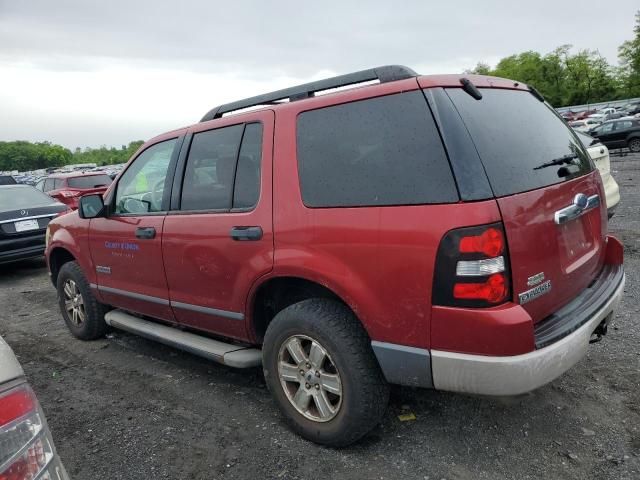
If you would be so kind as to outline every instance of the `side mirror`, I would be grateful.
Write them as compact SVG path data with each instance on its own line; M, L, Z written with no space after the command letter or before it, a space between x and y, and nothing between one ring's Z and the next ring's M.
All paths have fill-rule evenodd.
M103 198L101 194L91 194L80 197L78 212L80 218L87 219L95 218L104 216L105 208Z

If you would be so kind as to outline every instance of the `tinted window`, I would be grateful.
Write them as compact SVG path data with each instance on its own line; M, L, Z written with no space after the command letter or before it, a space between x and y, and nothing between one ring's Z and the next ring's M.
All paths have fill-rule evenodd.
M422 93L416 91L349 103L301 113L298 118L297 133L297 149L302 196L305 205L312 207L366 206L440 203L457 201L458 197L449 164L435 125Z
M53 178L49 178L45 180L44 187L44 191L46 192L50 191L54 189L54 180Z
M51 197L29 186L24 187L6 188L0 189L0 211L5 211L51 205L56 203Z
M106 186L110 185L112 181L111 177L105 174L99 175L89 175L80 177L68 178L68 186L72 188L84 189L88 189Z
M244 125L236 125L199 133L193 136L186 167L183 183L181 205L181 210L214 210L231 208L233 184L237 156Z
M0 185L12 185L17 183L15 179L11 176L0 176Z
M632 123L631 121L618 121L620 122L615 122L615 130L623 130L631 128L633 124Z
M535 189L558 183L592 171L588 155L575 135L551 109L528 92L498 89L482 89L483 99L476 100L459 88L446 89L461 116L474 142L483 163L493 190L497 197ZM542 165L565 156L572 157L573 164L543 167Z
M137 157L120 178L117 186L115 203L115 214L141 214L162 211L163 207L162 203L167 182L168 167L176 144L176 139L172 139L154 145L146 149Z
M613 129L613 122L609 122L604 124L599 127L598 127L596 131L599 133L608 133L612 131Z
M260 182L262 142L262 125L257 123L246 125L243 137L239 155L234 188L233 208L250 208L256 205L258 201L260 190Z

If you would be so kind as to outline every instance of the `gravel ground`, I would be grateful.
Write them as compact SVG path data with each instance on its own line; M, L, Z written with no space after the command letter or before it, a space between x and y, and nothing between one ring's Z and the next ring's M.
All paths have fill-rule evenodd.
M0 267L0 333L15 350L43 406L62 459L73 479L196 479L241 478L493 479L561 478L566 479L640 479L640 288L640 155L613 158L612 168L622 190L622 202L609 227L625 242L627 285L619 315L604 341L590 347L587 357L560 379L534 392L518 398L492 399L395 387L389 410L382 424L359 444L342 450L323 448L296 437L285 426L264 385L260 370L237 371L119 331L92 343L73 339L64 326L42 260ZM417 420L400 422L398 414L413 412Z

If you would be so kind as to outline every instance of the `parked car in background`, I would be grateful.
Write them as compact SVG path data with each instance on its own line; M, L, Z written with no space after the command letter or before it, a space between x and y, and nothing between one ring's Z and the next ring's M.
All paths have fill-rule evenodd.
M13 176L9 175L1 175L0 178L0 186L3 185L13 185L18 183Z
M611 174L610 159L608 148L597 139L579 131L577 134L599 171L604 185L608 217L611 218L614 214L616 208L620 200L619 186Z
M45 248L45 234L48 223L54 218L70 211L67 206L55 200L31 186L25 185L9 185L0 187L0 264L35 257L42 256Z
M596 111L592 109L590 110L586 110L579 112L575 115L574 120L581 120L586 118L593 114L597 113L596 112Z
M583 120L577 120L569 122L569 126L575 130L581 132L587 132L601 124L601 122L595 119L588 118Z
M44 414L35 394L25 378L24 372L9 345L0 336L0 480L68 480L68 476L58 455Z
M88 173L76 172L61 174L54 174L39 180L35 186L52 197L67 205L74 210L78 208L78 200L82 195L92 193L104 193L109 185L112 183L112 178L107 174L100 172L90 172Z
M592 129L588 132L591 136L597 138L599 141L610 149L623 148L628 148L633 152L640 152L640 120L636 119L623 119L614 120L608 121Z
M623 244L608 234L602 180L579 139L537 92L518 82L493 77L449 75L420 76L403 66L385 66L294 87L212 108L196 125L163 134L145 143L105 195L83 195L78 211L50 223L47 260L62 316L71 333L84 341L102 337L109 327L125 329L235 367L262 367L271 394L295 432L327 446L343 446L358 440L377 424L386 410L390 383L485 395L517 395L540 387L567 371L586 354L589 343L604 336L624 290ZM380 82L318 96L317 92L376 80Z

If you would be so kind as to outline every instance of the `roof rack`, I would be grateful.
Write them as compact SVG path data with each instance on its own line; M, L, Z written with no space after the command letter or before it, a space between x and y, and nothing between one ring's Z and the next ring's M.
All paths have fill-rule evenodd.
M285 99L290 102L313 97L316 92L374 80L378 80L383 83L410 78L418 76L416 72L407 67L399 65L389 65L360 71L300 85L260 95L218 106L210 110L199 122L203 122L222 117L223 114L242 109L260 105L269 105Z

